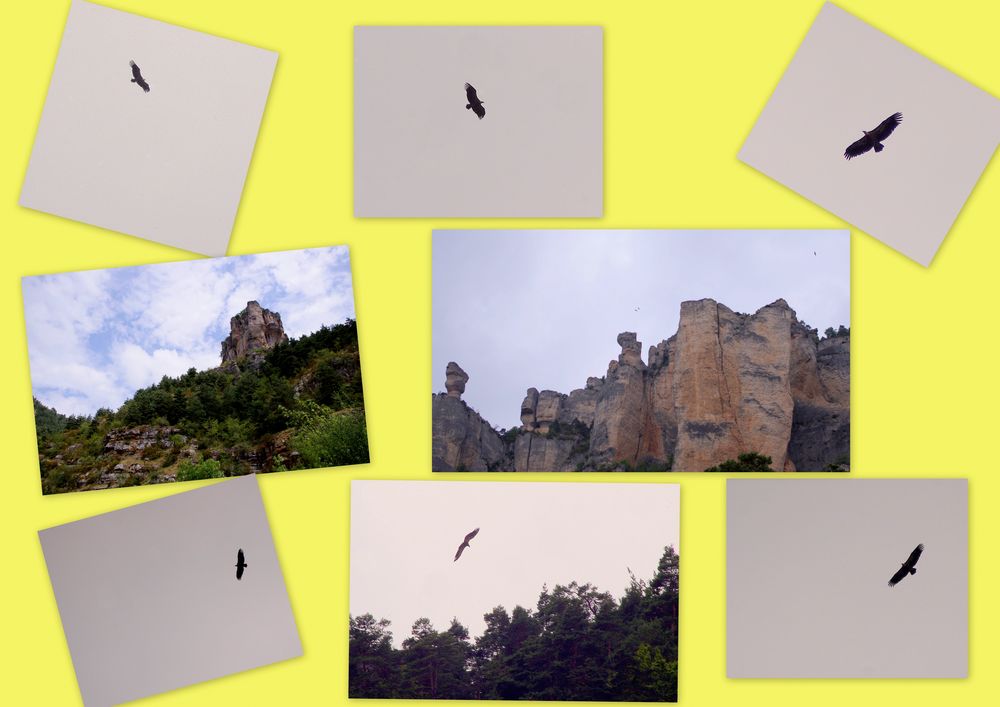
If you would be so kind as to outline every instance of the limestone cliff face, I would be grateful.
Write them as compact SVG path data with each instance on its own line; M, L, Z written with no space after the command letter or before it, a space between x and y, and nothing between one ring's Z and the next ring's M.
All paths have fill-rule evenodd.
M850 435L850 336L819 340L814 330L801 323L789 305L780 299L751 315L738 313L710 299L682 303L677 334L648 349L647 364L642 361L636 334L626 331L617 338L622 351L603 378L589 378L585 387L567 394L529 389L521 407L521 427L501 438L478 414L471 424L494 433L476 449L489 448L490 464L501 470L530 471L619 470L701 471L750 451L770 457L774 471L822 471L832 466L848 468ZM437 395L434 426L435 466L438 470L439 427ZM464 439L484 438L473 429L464 432Z
M221 357L223 365L243 358L253 351L272 348L279 343L286 342L288 338L284 331L280 315L276 312L262 308L258 302L250 300L244 310L230 319L231 333L221 344Z
M493 471L508 470L512 465L503 441L494 428L460 398L470 377L456 363L450 362L447 367L446 376L447 393L434 395L432 403L432 467L434 471Z

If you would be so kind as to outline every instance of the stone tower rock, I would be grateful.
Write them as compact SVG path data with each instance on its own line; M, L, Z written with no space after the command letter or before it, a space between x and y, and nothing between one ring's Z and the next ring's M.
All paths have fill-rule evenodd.
M243 358L253 351L272 348L280 343L286 342L288 338L284 331L280 314L261 307L257 301L250 301L244 310L231 318L230 322L231 330L229 336L222 341L221 350L222 363L225 364Z

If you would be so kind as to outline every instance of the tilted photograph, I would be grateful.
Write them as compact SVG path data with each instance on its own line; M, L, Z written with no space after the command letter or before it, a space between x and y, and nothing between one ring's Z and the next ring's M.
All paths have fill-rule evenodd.
M738 155L740 160L924 266L929 266L1000 142L1000 100L838 6L825 3L760 114Z
M848 231L581 231L434 231L433 242L432 469L436 471L512 471L845 472L850 470L850 243Z
M278 59L278 53L82 0L70 0L65 24L18 203L31 209L210 256L225 255L243 192ZM113 247L97 240L93 247Z
M963 678L968 676L969 622L968 480L964 479L814 479L731 479L727 481L726 613L727 675L731 678Z
M628 484L431 481L355 481L351 483L349 687L349 698L677 702L680 565L679 484Z
M348 249L343 246L26 277L22 283L41 483L45 494L366 463L369 459L358 337Z

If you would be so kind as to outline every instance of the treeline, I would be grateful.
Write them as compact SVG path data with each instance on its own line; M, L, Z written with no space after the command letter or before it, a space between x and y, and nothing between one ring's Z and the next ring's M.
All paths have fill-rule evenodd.
M114 430L147 426L176 429L169 447L157 446L143 450L142 474L130 476L124 483L153 483L174 472L180 479L247 474L255 470L270 471L368 462L368 453L356 322L352 319L281 344L255 358L232 366L201 371L191 369L177 377L164 376L158 383L135 392L116 412L104 407L91 416L64 416L35 400L35 420L45 493L87 486L94 475L107 467L106 436ZM182 448L196 448L196 457L181 458Z
M283 429L287 420L281 408L289 409L296 403L294 383L309 368L308 398L319 404L338 409L362 405L363 394L357 343L356 321L348 320L343 324L322 328L315 333L280 344L265 353L262 364L234 374L221 368L198 372L193 368L177 378L164 376L159 383L140 390L120 408L116 416L127 426L146 424L180 425L189 433L197 435L206 431L203 423L231 418L251 425L250 433L258 436Z
M633 578L620 601L588 584L557 585L552 591L543 587L534 611L517 605L510 613L501 605L484 615L486 630L473 641L467 629L455 618L444 631L437 631L426 618L417 619L400 649L393 647L389 621L367 614L350 618L349 669L349 696L353 698L555 700L594 701L677 701L679 555L668 545L651 580Z

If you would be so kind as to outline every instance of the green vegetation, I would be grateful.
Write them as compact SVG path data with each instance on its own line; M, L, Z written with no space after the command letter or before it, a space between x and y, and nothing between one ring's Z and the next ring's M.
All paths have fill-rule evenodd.
M719 465L711 467L704 471L709 472L734 473L737 472L771 472L774 470L769 466L773 463L771 457L754 452L740 454L737 460L727 460Z
M393 647L389 621L364 614L350 619L349 666L349 698L415 699L472 699L608 701L677 701L679 557L672 547L666 547L651 581L633 579L619 601L588 583L542 588L535 611L517 606L510 613L501 605L484 614L486 629L475 641L456 618L445 631L436 631L427 618L418 618L399 650Z
M197 463L189 462L183 462L179 465L176 477L177 481L183 481L198 480L214 478L220 478L224 476L220 463L215 460L209 459Z
M256 358L239 361L237 365L201 371L191 369L179 377L163 377L159 383L139 390L116 411L101 409L93 417L64 416L35 400L36 429L44 493L165 481L240 475L258 471L275 471L368 462L368 453L356 321L348 321L278 345ZM124 463L128 472L113 473L117 464Z
M827 328L824 333L824 338L826 339L838 337L850 336L850 328L840 325L836 331L831 327Z

